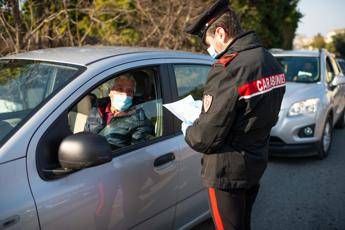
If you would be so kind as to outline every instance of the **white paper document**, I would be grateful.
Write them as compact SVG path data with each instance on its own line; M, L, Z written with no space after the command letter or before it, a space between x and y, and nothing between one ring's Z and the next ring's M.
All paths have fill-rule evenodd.
M197 100L195 101L191 95L188 96L175 102L162 105L165 107L171 112L178 118L182 121L188 123L193 123L199 116L201 112L202 105L202 101L201 100Z

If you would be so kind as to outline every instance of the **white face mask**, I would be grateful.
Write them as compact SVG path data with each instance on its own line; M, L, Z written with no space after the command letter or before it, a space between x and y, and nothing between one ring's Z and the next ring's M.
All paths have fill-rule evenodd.
M210 45L210 46L207 50L210 56L211 56L214 60L218 54L212 45Z

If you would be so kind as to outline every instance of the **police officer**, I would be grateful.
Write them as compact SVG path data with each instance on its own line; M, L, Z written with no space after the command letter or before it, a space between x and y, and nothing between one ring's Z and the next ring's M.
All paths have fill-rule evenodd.
M267 165L268 153L268 144L270 131L277 121L282 99L285 91L285 76L280 65L276 60L261 44L254 31L244 32L235 13L228 5L228 0L218 0L211 7L198 17L196 21L186 29L188 33L199 36L204 44L208 47L208 51L215 61L209 73L204 89L202 110L199 118L191 124L183 123L181 128L190 147L199 152L203 153L202 164L202 177L204 185L208 188L210 208L216 229L250 229L250 213L259 188L259 181L263 174Z

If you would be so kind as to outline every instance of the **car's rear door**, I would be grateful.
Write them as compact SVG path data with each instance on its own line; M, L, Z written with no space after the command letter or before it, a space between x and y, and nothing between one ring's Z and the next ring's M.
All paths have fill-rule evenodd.
M162 90L162 80L167 74L164 66L152 61L137 61L110 69L96 76L84 84L74 81L70 87L76 90L69 95L65 92L57 95L60 99L55 97L56 103L51 103L51 108L46 108L47 116L31 140L28 150L28 174L42 229L156 229L171 228L173 223L178 187L178 164L175 158L175 153L179 151L178 137L172 136L171 115L163 111L162 103L168 102L170 90ZM147 69L154 73L157 97L144 106L148 109L155 108L156 116L151 120L160 124L155 124L156 136L151 140L115 151L113 160L108 163L94 167L88 168L60 177L54 177L50 170L57 164L57 149L61 140L70 133L69 116L75 106L89 93L105 81L118 73L138 68Z

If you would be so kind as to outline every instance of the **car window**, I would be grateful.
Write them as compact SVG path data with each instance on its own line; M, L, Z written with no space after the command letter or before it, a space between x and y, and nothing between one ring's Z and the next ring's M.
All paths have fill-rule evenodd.
M24 121L50 96L56 93L79 73L82 67L53 63L25 60L2 60L0 63L0 145L10 133L21 126Z
M333 66L329 57L327 57L326 60L326 70L327 72L326 77L326 81L327 83L331 83L335 75L335 72Z
M68 113L69 127L73 133L84 132L89 132L104 136L111 145L114 150L124 147L160 137L163 135L163 118L162 101L156 79L157 75L155 69L147 69L133 70L113 76L110 80L99 85L77 103ZM121 103L126 104L125 99L122 101L123 96L131 98L128 108L121 109ZM131 83L134 79L135 85L133 89Z
M282 66L283 69L285 73L286 79L287 81L292 82L311 83L319 81L320 77L319 70L319 58L315 57L293 57L290 56L286 57L276 57L279 62Z
M341 59L339 60L338 61L339 67L340 67L344 75L345 73L345 61Z
M201 100L203 95L204 85L206 82L207 77L210 69L210 66L205 65L187 64L177 64L175 65L174 66L174 70L176 78L177 90L179 99L180 98L182 98L191 94L195 100Z
M338 75L340 73L340 69L339 69L336 61L331 55L329 58L331 62L334 72L335 75Z

